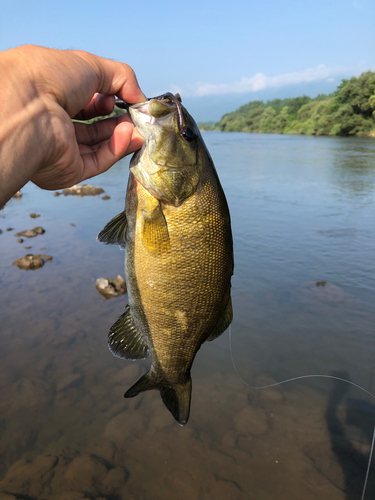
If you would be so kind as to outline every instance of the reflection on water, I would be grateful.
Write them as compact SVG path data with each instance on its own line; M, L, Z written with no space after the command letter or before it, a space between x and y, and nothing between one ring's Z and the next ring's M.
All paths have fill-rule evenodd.
M191 418L187 426L181 429L166 410L156 390L127 401L122 395L147 369L149 362L133 363L114 358L105 347L108 329L124 309L126 295L105 302L94 287L97 277L114 278L123 271L123 252L116 248L97 244L94 237L107 221L123 208L128 162L123 162L91 183L103 187L112 199L59 197L28 184L20 201L12 200L0 213L0 298L0 498L29 500L76 499L242 499L288 500L299 499L361 500L375 420L375 401L361 390L334 379L306 379L260 391L245 386L232 368L227 335L203 346L194 364ZM299 137L267 135L205 133L204 137L218 169L231 208L235 248L235 276L233 282L234 321L232 328L232 348L236 366L244 381L257 387L300 375L317 374L342 376L375 393L374 366L374 238L375 142L370 140ZM51 254L54 260L35 272L21 270L10 263L29 252ZM46 233L19 244L13 233L36 226L29 213L42 214L37 223L46 229ZM366 500L375 495L375 473L370 469Z

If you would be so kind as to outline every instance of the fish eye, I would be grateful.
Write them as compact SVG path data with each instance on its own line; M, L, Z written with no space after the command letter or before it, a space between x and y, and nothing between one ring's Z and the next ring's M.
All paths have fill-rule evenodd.
M189 143L193 141L195 137L194 131L189 127L183 127L180 132L184 140Z

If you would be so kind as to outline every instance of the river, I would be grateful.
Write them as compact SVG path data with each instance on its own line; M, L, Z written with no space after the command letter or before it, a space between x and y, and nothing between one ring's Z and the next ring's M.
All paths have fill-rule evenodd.
M111 198L56 196L31 184L24 186L22 199L10 201L0 213L0 398L0 498L5 500L100 499L113 500L206 499L225 500L361 500L368 466L375 421L374 336L375 312L375 140L369 139L207 132L202 135L214 160L231 210L235 258L233 285L234 320L230 332L202 346L192 367L193 391L190 421L181 429L164 406L156 390L126 401L123 393L146 371L150 361L131 362L112 357L106 346L107 330L123 311L127 296L104 300L95 288L96 278L123 275L123 252L118 247L99 245L95 240L98 231L123 208L127 179L128 159L89 183L102 187ZM28 252L50 254L54 259L35 271L24 271L10 264ZM18 244L14 232L42 225L46 233ZM375 497L375 465L369 469L365 500ZM276 385L284 380L318 374ZM32 211L41 216L31 220Z

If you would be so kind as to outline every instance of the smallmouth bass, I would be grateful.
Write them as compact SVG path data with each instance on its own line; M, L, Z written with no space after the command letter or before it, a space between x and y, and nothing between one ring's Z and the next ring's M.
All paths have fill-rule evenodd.
M143 359L152 354L151 369L124 394L126 398L135 396L144 391L158 389L165 405L180 425L186 425L190 414L191 382L190 370L196 354L203 342L214 340L228 328L233 316L230 292L233 269L233 245L228 205L212 160L194 120L182 105L180 96L168 93L145 102L127 106L135 126L145 138L144 146L132 156L124 211L112 219L98 235L98 241L109 244L119 244L126 248L125 261L125 273L128 291L128 304L125 311L111 328L108 338L109 348L114 355L127 359Z

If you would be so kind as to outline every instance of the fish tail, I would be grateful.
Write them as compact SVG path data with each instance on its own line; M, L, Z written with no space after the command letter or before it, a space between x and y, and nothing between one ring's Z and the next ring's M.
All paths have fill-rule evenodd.
M186 382L171 384L167 382L161 382L153 377L153 373L149 371L138 380L125 394L125 398L135 397L140 393L149 390L158 389L165 405L172 414L176 421L183 427L189 419L192 385L190 374Z

